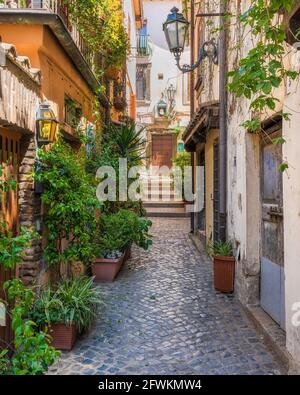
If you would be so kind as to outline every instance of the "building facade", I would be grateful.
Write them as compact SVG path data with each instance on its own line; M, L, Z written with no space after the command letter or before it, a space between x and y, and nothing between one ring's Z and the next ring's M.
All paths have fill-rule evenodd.
M4 199L4 215L16 233L19 226L34 227L42 236L44 231L42 224L43 209L37 189L31 175L36 162L37 143L36 134L36 115L40 104L45 101L49 103L59 125L58 130L66 141L76 150L81 146L80 133L95 129L94 108L94 99L98 100L104 121L109 108L109 103L104 94L96 94L100 84L94 72L94 65L102 60L96 55L92 53L80 35L76 27L68 18L67 8L57 6L57 2L25 2L4 1L0 9L0 36L4 62L1 66L0 134L3 153L2 162L6 162L7 158L12 158L14 176L18 184L18 195L9 197L13 211L12 215ZM32 242L32 246L26 252L23 264L19 268L19 274L25 284L42 283L45 279L47 268L43 260L42 239Z
M171 159L176 155L181 132L187 124L189 117L190 100L189 89L189 77L178 71L173 57L169 52L162 29L162 26L166 16L174 6L182 9L182 1L143 0L143 7L144 18L142 27L138 30L136 69L136 83L137 117L138 123L146 128L147 150L147 165L172 167ZM187 62L190 56L188 49L183 56L183 61Z
M238 17L248 11L251 6L251 1L229 2L227 11L237 17L223 29L217 30L223 22L219 15L224 12L225 2L215 1L208 3L190 2L191 35L193 44L192 55L198 53L199 48L205 41L215 38L218 43L219 65L205 59L195 74L191 86L192 117L183 137L186 149L193 153L194 164L204 168L205 177L198 178L194 171L194 190L205 195L204 203L198 212L192 215L192 227L195 234L205 242L228 238L234 245L236 260L236 294L262 328L267 327L267 336L284 337L286 346L281 355L289 362L290 372L299 372L300 358L300 326L298 322L300 295L300 267L298 241L300 202L299 168L296 157L300 142L297 130L299 99L299 77L294 81L289 79L274 92L279 99L275 109L261 119L263 133L249 134L242 125L250 116L249 100L226 93L224 75L230 70L236 69L239 61L256 44L250 33L246 34ZM299 52L291 45L296 43L287 36L285 60L289 70L299 72ZM283 16L288 28L296 29L300 6L298 0L292 12ZM286 161L290 164L289 169L283 173L278 170L281 163ZM283 135L286 143L282 145L274 144L273 140ZM289 121L282 119L282 112L291 113Z

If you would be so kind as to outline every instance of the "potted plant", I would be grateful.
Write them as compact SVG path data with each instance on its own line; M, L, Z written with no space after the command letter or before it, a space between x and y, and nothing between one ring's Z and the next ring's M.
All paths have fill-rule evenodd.
M218 241L220 242L209 243L208 248L209 253L213 256L214 264L214 286L216 290L225 293L232 293L234 290L235 261L233 254L233 248L232 243L227 241L226 242Z
M126 109L127 105L126 99L123 96L119 95L114 98L114 108L118 111L124 111Z
M93 278L77 277L77 278L66 280L58 284L54 289L50 287L41 291L36 300L30 316L36 323L42 327L48 327L52 340L51 345L56 348L62 350L71 350L75 343L78 334L90 328L96 314L97 307L101 301L99 297L99 293L93 285Z
M140 217L131 210L122 209L114 214L102 214L100 221L100 231L98 257L92 265L92 271L96 281L114 281L122 265L126 259L130 257L130 250L133 243L147 250L152 243L151 237L148 232L149 229L152 224L149 220Z
M107 78L107 79L116 81L117 80L118 80L120 72L120 67L114 66L115 65L111 65L107 67L105 71L105 75Z

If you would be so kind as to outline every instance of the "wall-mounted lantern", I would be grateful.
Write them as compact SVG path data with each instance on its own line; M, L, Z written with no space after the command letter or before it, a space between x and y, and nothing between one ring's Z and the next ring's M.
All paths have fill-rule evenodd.
M197 62L191 66L186 64L180 67L180 57L184 50L189 23L186 19L182 13L180 13L178 8L174 7L171 11L171 14L169 14L166 21L163 25L163 29L167 42L170 52L173 53L178 67L184 73L193 71L198 67L205 58L209 58L214 64L218 64L218 49L214 38L204 43L202 47L200 48Z
M38 145L44 145L52 143L55 141L58 122L52 109L50 105L47 101L43 101L39 106L36 116L36 123L37 127L36 132Z
M167 111L167 104L163 99L163 94L162 97L160 101L158 102L157 107L157 112L160 117L162 117L166 115Z
M167 89L167 95L170 107L171 108L175 107L174 106L176 91L176 87L172 84L171 83Z

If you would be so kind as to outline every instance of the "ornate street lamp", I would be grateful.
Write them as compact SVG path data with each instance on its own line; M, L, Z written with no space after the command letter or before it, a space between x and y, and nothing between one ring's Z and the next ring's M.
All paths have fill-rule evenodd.
M162 117L166 115L167 111L167 103L165 102L163 98L163 94L162 93L162 97L160 101L158 102L157 107L157 112L160 117Z
M56 134L58 122L52 109L50 105L46 100L39 105L36 116L36 123L37 127L36 129L37 141L38 145L46 145L51 143L55 141Z
M172 84L171 83L167 89L167 95L170 106L170 108L174 108L173 107L175 101L176 89L174 85Z
M182 66L180 64L180 57L184 50L186 38L189 26L189 23L186 19L182 13L180 13L178 8L174 7L171 11L171 14L169 14L166 21L163 25L163 30L165 34L168 45L170 52L174 54L177 66L179 70L185 73L190 72L196 69L201 63L205 58L209 58L214 64L218 64L218 49L214 38L208 41L206 41L200 49L197 62L191 66L186 64Z

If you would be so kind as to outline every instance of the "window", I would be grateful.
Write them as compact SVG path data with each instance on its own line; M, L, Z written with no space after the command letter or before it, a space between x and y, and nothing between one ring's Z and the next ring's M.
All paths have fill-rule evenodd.
M287 42L292 45L300 42L300 6L298 5L293 11L291 14L286 15L285 20L286 18L287 34Z
M150 100L150 69L148 64L140 64L142 65L137 65L136 76L136 99L140 101Z
M79 126L81 120L82 114L82 109L81 105L69 97L65 95L65 123L75 129Z

